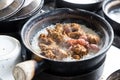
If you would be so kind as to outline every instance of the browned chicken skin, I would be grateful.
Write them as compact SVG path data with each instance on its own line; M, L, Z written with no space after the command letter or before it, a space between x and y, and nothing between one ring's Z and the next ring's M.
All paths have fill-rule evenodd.
M51 59L62 60L67 57L70 56L74 59L78 59L77 60L81 59L81 58L89 53L89 51L92 51L96 53L99 51L98 43L100 42L100 37L96 35L86 33L81 27L80 24L74 23L70 23L62 24L58 23L54 26L56 27L52 29L47 28L46 31L47 29L48 34L40 34L39 39L39 46L41 50L43 56L44 56Z
M80 57L78 58L82 58L85 54L86 56L88 52L86 48L83 46L79 44L75 45L73 45L71 49L73 56L77 55L78 56Z
M90 43L94 44L98 44L100 40L101 39L97 36L92 34L87 34L88 40Z

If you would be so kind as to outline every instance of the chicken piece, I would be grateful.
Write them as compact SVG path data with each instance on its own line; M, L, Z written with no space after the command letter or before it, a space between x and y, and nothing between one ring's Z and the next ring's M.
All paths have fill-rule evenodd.
M66 24L64 24L64 29L66 33L73 32L78 32L81 28L81 26L79 24L75 23L70 23L72 24L68 23Z
M59 32L63 32L63 24L57 23L55 27L56 31Z
M53 49L52 50L52 51L55 55L57 60L62 60L63 58L67 58L68 56L67 52L60 48L55 48Z
M70 45L70 46L74 45L79 44L83 46L87 46L89 43L89 42L83 39L70 39L69 41L68 39L66 43Z
M73 57L71 58L79 60L80 58L80 56L75 54L71 56Z
M40 34L39 38L38 38L41 42L45 40L44 39L48 38L47 37L47 35L45 34Z
M50 59L55 59L56 56L55 55L52 51L53 50L45 50L47 51L43 51L42 54L44 56Z
M101 49L97 46L99 45L93 44L89 44L89 48L88 46L89 51L96 53Z
M43 43L47 45L52 45L50 44L56 43L50 38L46 36L48 35L42 34L41 33L39 37L40 43Z
M78 39L77 42L81 45L86 47L89 43L89 42L84 39Z
M77 44L78 45L73 45L71 49L73 52L73 54L76 54L80 56L81 59L84 55L87 55L88 51L84 46Z
M71 32L67 34L69 35L68 36L71 38L75 39L79 39L80 35L81 35L80 32Z
M88 39L89 43L93 44L97 44L101 41L100 40L99 36L91 34L87 34Z
M41 43L39 43L39 48L40 46L41 51L51 50L53 48L45 44Z
M48 33L48 37L52 38L55 42L59 44L60 43L63 41L63 34L61 32L57 32L56 30L47 29Z
M42 53L40 54L46 57L51 59L55 58L55 56L51 50L52 50L52 47L49 46L45 44L41 43L40 42L39 46L41 50Z
M39 44L41 50L41 52L45 53L43 55L48 58L53 58L54 57L55 59L57 59L57 60L62 60L63 58L66 58L68 56L67 52L66 52L60 48L57 45L50 45L49 46L44 44ZM48 56L49 54L50 56ZM54 56L52 57L52 56ZM54 54L54 55L53 55Z
M81 36L84 35L85 35L85 33L79 24L75 23L70 23L72 24L65 24L64 26L64 30L67 35L72 38L77 39Z
M69 24L65 24L63 30L64 28L64 32L67 34L70 32L72 32L71 25Z
M78 38L80 39L84 39L86 42L88 40L86 35L82 35Z
M81 27L79 24L75 23L71 23L71 28L73 33L74 32L78 31L82 28Z

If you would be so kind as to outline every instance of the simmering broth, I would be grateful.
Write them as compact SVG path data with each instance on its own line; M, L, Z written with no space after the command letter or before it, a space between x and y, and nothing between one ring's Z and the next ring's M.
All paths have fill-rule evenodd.
M55 25L51 25L47 27L41 30L37 33L36 34L33 38L31 44L32 48L37 52L35 53L39 53L37 54L41 53L41 50L38 44L39 42L38 37L39 39L40 34L48 34L47 29L46 31L47 28L50 29L54 29ZM98 34L94 31L93 30L88 28L84 25L80 25L81 27L85 32L86 33L92 34L98 36ZM96 54L94 52L90 52L86 55L85 55L80 59L83 60L81 59L86 59L90 57L90 56L94 56ZM75 59L74 59L70 56L72 55L68 56L67 58L63 58L62 60L67 61L77 60ZM99 43L99 49L101 47ZM65 50L65 49L64 48L64 50Z

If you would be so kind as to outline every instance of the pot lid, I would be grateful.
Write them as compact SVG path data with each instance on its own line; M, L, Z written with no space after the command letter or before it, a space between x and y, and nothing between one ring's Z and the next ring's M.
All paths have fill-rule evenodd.
M90 4L102 1L103 0L63 0L63 1L75 4Z
M32 3L34 0L25 0L23 7L25 7Z
M14 0L0 0L0 10L1 10L8 7L8 6L14 2Z
M6 8L5 8L1 10L0 11L0 21L2 21L14 15L22 8L24 1L25 0L14 0L14 2Z
M28 2L28 0L25 0L25 3L22 8L18 13L11 17L11 18L7 19L7 21L15 21L15 20L21 20L21 19L24 19L29 17L35 14L38 13L39 10L40 10L42 7L43 6L44 0L31 0ZM28 4L28 3L30 3ZM27 2L28 2L28 3ZM27 3L27 4L26 3Z

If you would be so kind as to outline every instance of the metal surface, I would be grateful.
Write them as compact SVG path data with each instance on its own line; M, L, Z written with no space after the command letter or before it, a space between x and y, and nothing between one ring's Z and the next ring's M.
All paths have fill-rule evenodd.
M0 21L2 21L8 18L9 18L18 12L22 7L24 3L24 0L14 0L14 1L11 5L6 8L2 10L0 10Z
M0 10L5 9L6 8L14 2L14 0L0 0Z
M24 19L34 15L38 13L43 6L44 0L34 0L30 3L25 5L24 4L21 10L16 14L7 20L8 21L12 21ZM30 0L30 1L31 1L32 0ZM27 2L28 2L29 1L27 1ZM26 1L26 0L25 0L25 1Z

